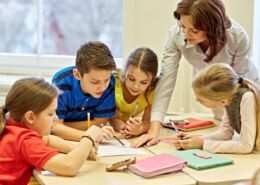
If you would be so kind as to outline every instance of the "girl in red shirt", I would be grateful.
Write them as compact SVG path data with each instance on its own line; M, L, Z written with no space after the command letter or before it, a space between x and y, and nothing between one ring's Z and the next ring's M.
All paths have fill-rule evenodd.
M0 140L0 184L8 185L9 184L27 184L32 174L32 170L36 168L40 170L44 169L59 175L70 176L74 176L88 157L95 152L97 145L101 140L103 134L100 128L93 126L86 131L78 145L72 149L64 144L63 140L54 136L50 136L48 140L44 141L43 136L48 136L54 123L55 112L57 105L57 97L59 93L57 88L44 80L39 78L25 78L20 80L19 80L13 85L6 98L4 106L0 108L0 131L1 135ZM66 152L71 151L67 154L62 154L49 146L54 145L59 151Z

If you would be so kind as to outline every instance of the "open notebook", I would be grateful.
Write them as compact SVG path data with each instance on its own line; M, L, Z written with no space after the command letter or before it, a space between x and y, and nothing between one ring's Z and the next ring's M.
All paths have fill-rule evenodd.
M103 141L99 144L98 151L98 155L102 157L109 156L127 155L133 155L142 154L146 154L146 152L140 148L133 148L129 145L131 145L131 143L125 139L121 139L121 140L124 144L124 146L121 145L117 140L113 139L114 140Z
M188 167L193 168L199 170L211 168L225 165L234 163L233 162L233 160L219 155L210 153L199 149L190 149L192 150L175 151L171 152L172 155L179 157L183 159L188 162ZM205 158L199 157L195 154L203 155L210 158Z

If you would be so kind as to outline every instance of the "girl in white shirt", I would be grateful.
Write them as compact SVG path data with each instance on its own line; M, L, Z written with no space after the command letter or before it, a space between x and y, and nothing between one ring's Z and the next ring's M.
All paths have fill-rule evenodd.
M192 86L196 96L196 99L203 105L209 108L213 108L222 105L225 107L224 113L219 129L212 133L201 136L194 136L184 133L177 134L177 140L175 143L176 149L187 149L198 148L215 153L250 153L253 149L260 150L260 109L260 88L253 82L237 75L230 65L218 63L220 64L213 64L199 72L193 81ZM239 134L239 138L233 138L235 131Z
M249 79L255 82L259 81L256 69L251 60L250 59L250 45L249 38L245 30L238 24L234 21L228 18L226 14L224 5L221 0L181 0L178 4L177 8L174 12L174 17L177 19L178 23L171 27L168 33L168 37L164 47L164 52L162 62L162 72L161 79L156 86L151 115L151 122L148 134L145 134L138 138L132 145L134 147L139 147L145 143L149 146L157 143L161 125L168 107L175 85L180 60L182 56L192 65L195 73L208 66L215 63L225 63L230 65L238 75ZM221 118L222 113L215 114L216 118Z

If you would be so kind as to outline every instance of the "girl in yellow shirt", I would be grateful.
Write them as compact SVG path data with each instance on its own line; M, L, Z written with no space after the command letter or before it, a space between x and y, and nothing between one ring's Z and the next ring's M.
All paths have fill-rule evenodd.
M158 61L156 54L150 49L145 47L141 47L134 50L129 56L126 62L125 68L123 72L118 69L115 74L116 79L115 92L115 97L116 105L117 109L116 114L111 120L112 124L116 131L118 131L126 138L128 138L139 135L148 131L150 124L150 116L153 97L155 86L157 81ZM143 118L138 117L141 113Z

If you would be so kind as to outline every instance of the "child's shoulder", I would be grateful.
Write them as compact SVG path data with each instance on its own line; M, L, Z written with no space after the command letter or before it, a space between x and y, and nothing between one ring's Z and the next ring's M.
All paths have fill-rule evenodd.
M65 80L65 81L69 81L67 80L71 81L73 78L73 69L76 67L74 66L69 66L71 67L67 67L60 70L54 74L52 81L53 83L57 84Z
M246 101L246 102L251 100L255 100L255 95L252 91L249 91L245 92L242 96L242 101Z
M19 139L20 142L23 142L28 139L39 138L41 139L41 136L35 131L26 127L26 126L11 119L9 119L6 128L5 135L6 133L8 137L9 136L13 138L17 138L17 144Z
M112 72L112 73L116 80L122 80L122 76L123 72L122 69L118 68L116 69Z
M117 69L113 71L112 75L113 75L115 79L115 83L118 85L122 83L123 79L123 73L122 69L117 68Z

